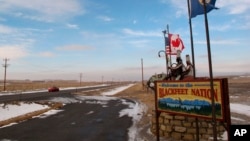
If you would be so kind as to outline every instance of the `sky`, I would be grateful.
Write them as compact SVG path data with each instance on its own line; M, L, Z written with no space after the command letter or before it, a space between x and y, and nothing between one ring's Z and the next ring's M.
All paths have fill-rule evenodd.
M82 81L128 81L141 80L141 63L143 59L144 77L146 81L152 74L166 72L165 57L158 57L158 52L164 49L164 39L162 31L165 30L168 24L170 34L179 34L186 48L182 51L182 59L187 54L191 54L191 48L188 15L187 0L128 0L124 1L114 0L52 0L10 0L0 0L0 56L2 63L4 58L10 59L7 62L7 79L22 79L39 80L52 79L79 80L82 73ZM217 0L216 5L219 9L208 12L208 19L213 69L213 75L223 75L246 74L250 72L249 51L250 29L249 0ZM197 76L209 76L206 39L204 19L203 14L192 18L192 25L194 45L194 52L196 71ZM4 67L0 68L0 80L4 79ZM173 56L173 64L175 61L175 56Z

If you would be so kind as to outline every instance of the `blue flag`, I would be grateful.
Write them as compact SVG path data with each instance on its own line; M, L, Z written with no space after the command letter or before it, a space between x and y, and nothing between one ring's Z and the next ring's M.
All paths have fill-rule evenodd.
M205 14L204 11L203 0L190 0L190 4L191 8L190 13L190 18L193 18L197 16L198 15ZM215 7L215 4L216 0L205 0L206 4L206 13L207 13L214 9L219 9Z

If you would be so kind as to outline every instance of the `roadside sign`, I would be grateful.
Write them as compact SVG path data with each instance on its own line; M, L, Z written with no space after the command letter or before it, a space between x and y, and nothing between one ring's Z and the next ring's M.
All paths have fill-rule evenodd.
M162 112L166 112L171 114L175 114L191 116L202 118L206 118L208 119L212 118L212 101L211 103L212 97L211 98L210 79L203 79L205 80L173 81L155 81L156 91L156 110ZM214 96L216 120L226 121L226 115L228 111L227 107L230 107L224 103L229 104L228 95L227 81L224 79L215 79L213 85L214 83Z

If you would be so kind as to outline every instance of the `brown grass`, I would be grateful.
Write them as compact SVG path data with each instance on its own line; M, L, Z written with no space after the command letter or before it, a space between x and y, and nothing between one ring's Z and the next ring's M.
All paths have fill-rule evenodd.
M59 80L55 81L9 81L6 85L6 91L26 91L35 90L48 89L49 87L56 86L60 88L73 87L88 86L101 84L101 82L82 82L81 84L78 82L76 81ZM0 91L3 91L4 89L3 83L1 86L0 84Z

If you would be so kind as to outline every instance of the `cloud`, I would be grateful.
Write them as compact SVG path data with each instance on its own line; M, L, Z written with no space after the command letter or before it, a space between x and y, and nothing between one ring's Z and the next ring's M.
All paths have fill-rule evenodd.
M250 1L248 0L225 0L227 1L223 0L218 0L216 3L217 7L222 8L226 8L228 9L230 14L248 14L250 9L249 4L250 6Z
M71 29L79 29L78 25L74 24L68 24L70 23L66 24L67 27Z
M16 32L16 30L15 29L8 26L2 25L0 25L0 33L3 34L10 34Z
M211 30L222 31L227 31L231 29L232 28L232 24L227 24L223 25L219 24L221 25L214 25L210 27Z
M217 0L216 3L216 7L220 8L221 9L223 8L228 9L229 12L227 13L232 14L248 14L250 9L249 4L250 6L250 1L248 0ZM177 9L175 13L176 13L176 17L180 17L182 15L188 15L187 3L186 1L178 0L160 0L160 2L165 4L169 4L171 3L174 7L178 8Z
M244 30L249 30L250 28L250 16L249 15L245 15L243 20L245 21L241 23L243 24L242 25L238 27L241 29Z
M224 63L223 62L223 67L221 67L222 65L220 63L216 63L214 66L215 71L218 72L223 72L230 73L234 72L238 73L236 72L240 72L244 73L249 72L250 68L250 63L248 62L238 62L237 64L233 63ZM229 70L231 71L228 71Z
M181 15L185 15L188 16L187 12L188 13L187 3L186 0L185 1L181 0L160 0L161 3L168 5L170 4L176 8L175 11L175 15L177 18L183 16Z
M122 34L110 33L112 32L107 33L93 32L88 31L84 31L82 32L81 33L82 37L82 41L87 45L95 49L102 49L107 51L107 50L111 51L112 49L119 48L123 46L128 42L124 40L124 36L120 35Z
M75 45L66 45L68 46L59 47L55 48L58 50L65 51L81 51L94 49L94 48L89 46Z
M145 47L150 43L150 40L144 40L146 39L142 40L136 40L128 41L128 44L129 42L132 46L140 48Z
M6 58L15 59L24 57L28 55L28 51L25 47L17 45L3 45L1 46L0 47L0 57L2 58Z
M1 4L0 8L2 12L15 13L16 15L17 16L30 19L33 20L44 21L48 22L49 21L54 21L55 19L59 20L58 19L71 16L82 14L84 13L84 10L80 5L79 1L75 0L53 0L53 2L50 0L21 0L23 1L17 0L10 0L6 1L2 1ZM17 11L23 11L22 13Z
M15 28L10 26L2 25L0 23L0 34L2 35L0 41L0 57L6 57L12 59L22 58L27 56L30 55L30 52L37 40L38 39L34 39L39 36L39 38L41 34L45 34L52 31L51 29L45 30L38 29L34 28ZM53 56L54 55L47 52L44 52L37 55L49 57Z
M51 57L55 56L55 54L51 52L43 52L39 53L40 56L45 57Z
M6 21L6 19L1 17L0 16L0 21Z
M174 5L179 8L178 9L176 12L176 17L181 17L183 15L188 16L188 12L187 3L186 1L175 0L171 0L171 4L172 2L173 4Z
M210 40L210 43L216 45L236 45L241 44L241 41L237 39L217 39L213 40ZM206 45L207 43L207 41L205 40L198 40L194 41L195 44L199 44Z
M120 69L123 71L129 72L127 71L136 72L140 72L142 68L141 69L141 65L140 67L125 67ZM149 71L154 71L158 69L162 69L162 66L158 65L153 65L151 66L144 66L143 69Z
M214 62L213 63L213 73L216 75L223 75L244 73L249 72L250 68L250 66L249 62L240 62L236 64L234 63L228 63L216 61ZM196 73L197 73L204 76L205 73L208 77L209 75L209 67L207 62L201 61L201 59L205 59L208 57L205 55L202 56L199 56L200 59L198 60L196 60Z
M98 16L97 18L106 22L109 22L115 20L113 18L106 16Z
M148 32L142 31L136 31L131 29L125 28L121 30L123 31L122 32L127 35L136 36L149 37L153 36L154 37L161 37L162 36L161 32L157 31L146 31Z
M33 44L36 40L35 38L34 40L34 36L36 36L33 31L41 32L41 29L40 31L35 29L26 28L21 29L15 28L9 26L3 25L0 24L0 31L1 37L0 42L0 46L5 46L6 44L8 45L12 45L16 46L16 44L17 44L24 47L24 46L28 47Z
M106 39L110 38L111 39L115 37L116 37L116 35L112 33L102 34L96 32L92 32L84 31L80 33L82 34L82 36L86 39L95 39L93 40L100 39Z
M81 33L83 37L83 41L87 44L98 49L104 49L107 51L112 49L125 48L132 47L145 48L152 47L152 40L153 42L155 41L151 38L155 37L158 38L163 36L160 29L158 32L157 30L153 31L141 31L133 30L126 28L125 29L121 29L120 33L108 33L90 32L86 31L82 32Z

